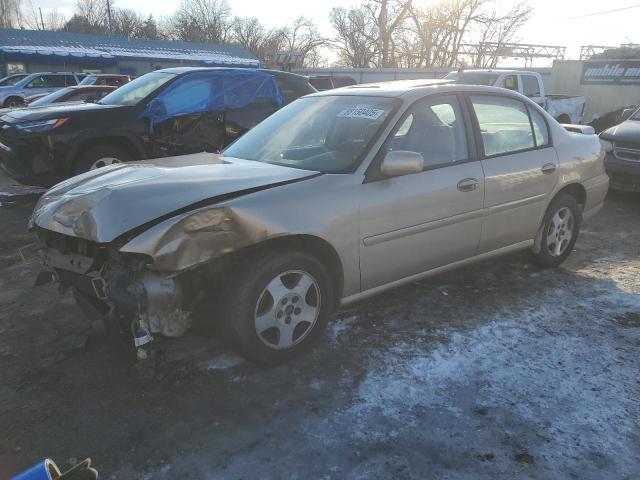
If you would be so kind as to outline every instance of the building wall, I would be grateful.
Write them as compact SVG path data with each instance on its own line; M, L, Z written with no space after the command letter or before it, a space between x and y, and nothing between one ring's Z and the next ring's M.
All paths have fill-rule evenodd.
M580 95L586 97L586 105L584 121L586 123L609 112L631 105L640 104L640 85L580 85L584 61L572 60L554 61L551 78L550 92L558 94Z

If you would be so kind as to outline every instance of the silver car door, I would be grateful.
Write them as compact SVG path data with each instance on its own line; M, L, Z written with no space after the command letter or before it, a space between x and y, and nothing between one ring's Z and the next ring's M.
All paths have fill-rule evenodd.
M472 256L476 253L480 238L482 209L484 193L484 180L480 160L469 160L472 156L465 126L465 115L455 95L423 99L410 108L388 139L373 165L373 175L362 186L360 221L360 253L362 290L366 290ZM376 174L376 164L389 150L407 150L421 153L425 161L424 172L388 178Z
M545 120L535 107L515 98L493 95L471 95L470 100L480 133L480 142L485 155L482 161L485 177L485 210L480 247L482 253L534 238L540 221L558 178L558 157L550 142L548 126Z

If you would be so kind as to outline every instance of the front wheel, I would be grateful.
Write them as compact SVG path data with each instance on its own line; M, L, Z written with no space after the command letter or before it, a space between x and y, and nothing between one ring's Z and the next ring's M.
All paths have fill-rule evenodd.
M79 174L91 170L111 165L127 162L132 160L131 156L123 150L117 147L109 145L99 145L89 149L81 154L74 168L74 174Z
M286 362L310 350L322 335L331 314L334 302L332 282L323 264L313 256L301 252L281 253L260 252L261 254L245 259L229 281L222 294L222 333L243 356L259 364L277 364Z
M574 197L568 194L562 194L552 201L547 210L539 234L538 245L539 251L532 251L532 261L543 267L556 267L566 260L574 246L578 236L582 218L582 213L579 205Z

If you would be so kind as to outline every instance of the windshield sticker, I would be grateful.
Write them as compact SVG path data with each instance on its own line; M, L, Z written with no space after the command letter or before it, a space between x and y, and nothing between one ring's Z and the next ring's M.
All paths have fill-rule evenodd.
M378 109L369 107L365 105L356 105L356 106L348 108L340 112L337 116L343 118L360 118L372 120L376 120L384 113L384 109Z

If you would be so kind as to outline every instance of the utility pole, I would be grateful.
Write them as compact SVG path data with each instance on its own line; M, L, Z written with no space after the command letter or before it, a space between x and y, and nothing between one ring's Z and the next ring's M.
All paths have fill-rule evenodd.
M108 32L110 36L112 33L112 26L111 9L111 5L110 0L106 0L107 8L108 28Z
M39 11L41 23L42 30L45 30L45 28L44 24L42 11L41 7L39 7Z

